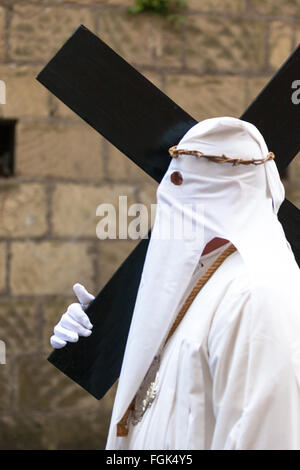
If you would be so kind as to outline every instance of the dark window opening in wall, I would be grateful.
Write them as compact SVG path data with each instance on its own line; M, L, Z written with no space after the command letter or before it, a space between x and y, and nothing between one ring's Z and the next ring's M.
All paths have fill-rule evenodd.
M14 171L15 165L14 166L15 154L15 127L18 120L12 119L0 119L0 177L9 177L14 175Z

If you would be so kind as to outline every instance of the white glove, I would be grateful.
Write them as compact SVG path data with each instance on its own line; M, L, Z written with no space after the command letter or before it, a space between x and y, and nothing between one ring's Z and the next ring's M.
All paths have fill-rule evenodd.
M87 315L84 311L95 297L87 291L83 285L77 283L73 286L73 290L80 303L74 303L70 304L58 323L54 328L54 334L50 339L51 346L56 349L59 349L65 346L67 342L77 342L80 336L88 337L92 332L91 330L93 326L90 321Z

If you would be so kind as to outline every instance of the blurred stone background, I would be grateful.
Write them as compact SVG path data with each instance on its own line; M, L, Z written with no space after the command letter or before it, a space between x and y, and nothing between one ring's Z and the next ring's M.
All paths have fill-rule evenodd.
M82 23L96 33L155 84L198 120L223 115L239 116L300 42L300 0L189 0L184 23L174 26L160 16L145 14L131 16L127 10L134 0L8 0L0 2L0 79L7 83L7 103L0 105L0 125L3 118L17 119L15 175L0 178L0 337L7 344L7 365L0 365L0 449L100 449L104 447L113 399L113 390L100 402L91 397L45 361L50 351L49 340L53 327L69 303L73 301L72 284L81 281L91 292L98 292L136 243L128 241L98 241L95 232L96 223L95 208L102 202L116 202L119 195L128 195L132 202L154 203L155 184L94 131L42 87L35 79L36 75L74 30ZM291 165L285 181L288 197L296 204L300 202L299 178L300 167L299 160Z

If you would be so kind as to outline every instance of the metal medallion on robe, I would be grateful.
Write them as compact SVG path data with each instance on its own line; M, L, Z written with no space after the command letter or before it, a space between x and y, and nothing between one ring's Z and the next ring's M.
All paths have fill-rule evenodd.
M157 392L160 362L161 362L161 353L159 352L154 358L142 383L135 397L134 403L131 414L131 420L133 424L136 424L142 420L143 416L146 411L152 404L156 396Z

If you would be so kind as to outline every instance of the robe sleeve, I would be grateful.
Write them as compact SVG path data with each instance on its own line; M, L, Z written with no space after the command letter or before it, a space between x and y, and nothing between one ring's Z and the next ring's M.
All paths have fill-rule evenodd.
M211 445L211 449L264 450L277 450L300 449L300 344L299 340L300 322L296 323L293 328L285 328L281 326L289 322L289 316L285 316L286 312L269 312L267 308L254 311L250 291L244 290L231 298L229 304L216 314L212 323L208 339L208 361L212 379L212 403L215 419L215 426Z

